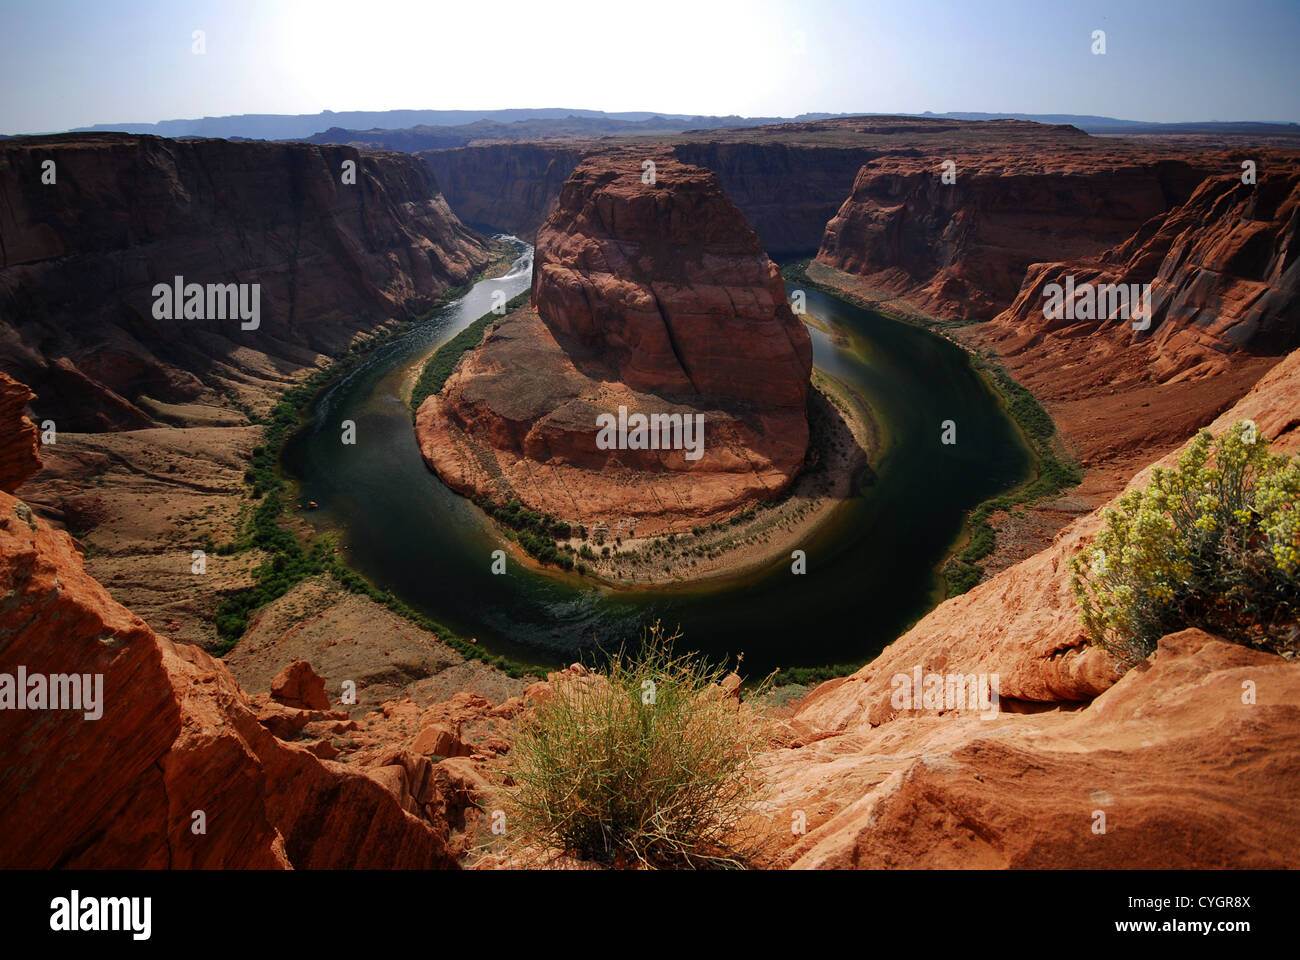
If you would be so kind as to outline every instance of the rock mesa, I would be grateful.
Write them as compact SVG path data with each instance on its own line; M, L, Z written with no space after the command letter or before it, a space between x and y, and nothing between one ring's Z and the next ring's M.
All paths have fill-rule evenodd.
M710 172L657 155L654 184L643 183L642 154L617 151L585 159L564 186L557 208L537 236L531 309L520 310L491 327L480 347L463 360L439 396L429 397L418 412L417 429L425 459L454 490L501 500L516 498L527 506L581 523L632 521L644 533L685 528L779 495L801 471L808 445L807 397L812 357L810 337L788 306L780 273ZM687 458L685 449L601 449L597 444L597 417L617 414L621 405L631 414L703 415L706 435L700 458Z

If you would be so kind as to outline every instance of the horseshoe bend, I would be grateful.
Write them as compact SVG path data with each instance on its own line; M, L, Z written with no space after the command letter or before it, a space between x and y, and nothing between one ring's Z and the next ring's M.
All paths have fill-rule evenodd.
M1101 932L1240 933L1284 927L1288 897L1260 893L1300 860L1300 123L1300 5L1112 4L1090 25L1091 6L877 3L601 5L376 3L343 10L125 0L64 13L16 2L0 16L0 173L0 878L15 880L0 917L13 932L100 937L250 943L290 907L295 947L324 930L335 953L384 917L383 945L417 937L446 950L454 929L524 945L547 931L608 914L638 943L704 900L622 898L620 870L735 870L907 870L871 887L828 877L771 910L745 890L749 916L808 935L863 919L967 942L1104 942ZM215 116L71 128L82 121L312 103L303 90L336 106L433 96L435 108ZM1069 915L1042 907L1046 870L1098 870L1071 887ZM719 115L577 109L639 100L643 93ZM1111 113L928 113L957 93L973 112L1055 107ZM560 890L571 877L612 892L614 908ZM484 871L517 871L526 891L489 892ZM475 100L517 100L578 106L479 110Z

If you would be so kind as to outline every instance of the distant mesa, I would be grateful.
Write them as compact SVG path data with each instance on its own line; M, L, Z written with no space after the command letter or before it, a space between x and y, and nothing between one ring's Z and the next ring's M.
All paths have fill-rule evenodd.
M529 508L585 523L639 521L641 534L685 529L779 496L800 472L809 446L808 394L813 354L809 334L787 305L782 278L735 205L725 196L712 173L667 156L618 149L586 158L561 190L558 206L537 235L531 304L490 327L482 345L463 360L440 394L427 399L417 413L417 432L425 460L452 489L502 502L516 499ZM628 415L704 417L703 450L638 448L634 441L604 450L597 442L599 417L618 415L621 406ZM644 182L646 159L654 162L654 183Z

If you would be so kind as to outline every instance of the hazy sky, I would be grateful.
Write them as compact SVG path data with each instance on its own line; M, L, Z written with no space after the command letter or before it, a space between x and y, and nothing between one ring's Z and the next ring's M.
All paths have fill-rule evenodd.
M970 111L1095 114L1142 120L1300 120L1300 0L1121 0L1112 3L1051 0L688 0L526 0L37 0L0 0L0 133L40 132L104 122L139 122L245 113L308 113L349 110L553 107L763 116L819 112ZM1092 31L1106 31L1106 54L1092 54ZM206 54L192 53L194 30L205 31Z

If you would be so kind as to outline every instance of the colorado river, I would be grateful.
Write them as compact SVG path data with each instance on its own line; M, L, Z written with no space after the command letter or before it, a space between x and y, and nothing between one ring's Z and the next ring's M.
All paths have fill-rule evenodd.
M959 534L966 509L1027 479L1033 459L993 394L957 346L926 331L883 317L812 289L807 291L807 311L841 333L836 342L820 329L811 329L815 365L857 392L873 412L884 436L875 484L850 501L806 543L807 574L793 576L788 555L742 577L691 586L632 591L609 589L577 577L511 563L505 576L491 574L491 553L504 539L471 503L450 491L426 468L417 446L404 393L412 365L492 308L494 290L511 297L530 286L531 247L505 277L481 281L467 294L406 335L382 347L314 401L304 425L287 443L282 462L287 475L301 485L301 499L320 503L310 522L340 532L347 563L381 588L491 651L543 666L572 661L580 650L635 640L648 620L682 628L687 647L715 658L742 652L750 675L777 667L859 662L872 656L928 609L936 596L936 567ZM339 424L347 418L356 422L356 446L342 445ZM940 444L941 423L956 421L957 444Z

